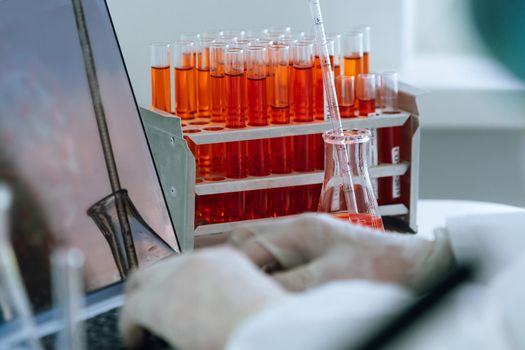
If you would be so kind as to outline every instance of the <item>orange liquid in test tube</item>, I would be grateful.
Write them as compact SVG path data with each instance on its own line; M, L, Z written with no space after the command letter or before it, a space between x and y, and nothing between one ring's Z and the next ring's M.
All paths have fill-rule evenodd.
M233 128L242 128L246 126L245 117L245 97L244 93L245 89L244 73L238 74L225 74L225 85L223 98L224 98L226 114L226 127Z
M294 113L295 121L302 122L310 122L314 120L314 99L313 92L314 70L314 66L309 67L294 67L293 93L294 107Z
M191 99L194 98L195 83L194 76L195 78L194 72L192 67L187 68L175 68L175 114L184 120L194 119L195 115L192 111Z
M195 58L193 43L185 40L179 40L173 44L175 92L175 114L184 120L194 119L196 114L196 81Z
M170 70L170 63L169 59L170 45L166 43L152 43L150 46L150 64L152 103L152 107L171 113L171 93Z
M204 118L210 118L210 77L209 70L204 70L198 69L197 73L198 77L198 106L199 104L198 113L199 117Z
M218 76L210 75L210 95L211 119L213 122L217 122L221 123L225 122L225 114L223 98L224 94L224 83L225 79L224 76Z
M352 56L354 57L344 57L344 70L345 76L354 76L357 80L357 75L361 73L363 73L363 58L362 56L358 57Z
M171 112L171 105L170 74L170 70L169 66L167 67L151 67L152 98L152 107L162 110L169 113Z
M363 55L363 73L368 74L370 69L369 68L369 52L364 52Z

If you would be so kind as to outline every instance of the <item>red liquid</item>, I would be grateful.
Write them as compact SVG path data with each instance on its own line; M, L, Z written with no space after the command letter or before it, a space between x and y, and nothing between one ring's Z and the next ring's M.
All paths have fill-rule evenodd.
M313 92L314 70L314 66L303 68L294 66L293 95L293 102L295 121L302 122L310 122L314 120L314 99Z
M316 137L315 148L315 168L318 170L323 170L324 168L324 141L321 134L316 134L318 135L313 135Z
M225 217L226 221L231 222L244 220L248 218L248 214L246 211L246 192L234 192L232 193L228 193L224 194L225 206Z
M171 108L170 71L169 67L151 67L152 107L171 113Z
M359 115L362 116L367 116L371 114L375 113L375 99L370 99L372 100L359 100Z
M297 186L291 188L291 205L290 214L298 214L306 212L313 212L317 211L317 206L319 198L318 195L316 197L316 192L315 185L307 185L305 186Z
M243 73L235 75L225 74L225 83L224 96L226 115L226 126L230 128L241 128L246 126L245 117L245 83L244 75Z
M192 67L187 68L175 68L175 114L184 120L193 119L195 116L192 104L195 97L195 75Z
M294 146L294 170L300 172L311 172L315 170L316 161L315 156L316 141L317 141L316 135L303 135L299 136L293 136Z
M269 209L269 199L268 190L255 190L251 191L247 191L246 194L247 208L250 214L250 219L257 219L269 217L271 215Z
M378 134L378 138L379 164L396 164L400 162L400 152L399 127L393 128L382 128L377 130ZM401 180L400 176L393 176L395 177L379 178L379 195L378 201L381 205L401 203Z
M225 79L224 76L218 76L210 75L210 96L211 120L214 122L225 122L225 114L223 98L224 94L224 83Z
M288 106L282 107L277 107L271 106L271 113L272 123L275 124L289 124L290 122L290 115Z
M198 76L197 78L196 59L196 53L194 52L192 56L192 75L193 85L194 86L190 87L189 94L190 108L191 114L195 117L197 114L197 96L198 92L197 87L197 82Z
M216 177L226 176L225 167L225 159L226 147L225 143L211 144L211 166L210 164L211 172L211 176Z
M309 208L308 210L312 212L316 212L318 210L320 194L321 194L322 184L314 184L312 185L308 185L307 188L308 186L309 197L311 198L309 204Z
M209 69L205 70L198 69L197 73L198 77L197 84L198 82L198 113L199 117L204 118L210 118L210 101L211 99L210 94L211 90Z
M353 106L343 106L339 105L340 115L343 118L354 118L356 117L355 112L355 107Z
M350 221L353 224L361 226L369 227L380 231L384 231L384 229L381 217L372 216L371 214L363 213L351 213L353 214L345 213L337 213L331 215L336 218Z
M369 52L364 52L363 55L363 73L368 74L369 74Z
M246 142L248 142L249 156L249 175L254 176L266 176L270 175L270 139L262 139L258 140L250 140Z
M248 104L248 117L249 125L256 126L263 126L268 125L268 112L267 91L266 78L257 79L247 78Z
M248 173L248 155L247 142L245 141L226 142L226 176L229 178L243 178L247 177Z
M205 145L197 145L197 152L198 153L197 160L197 176L208 177L211 172L211 168L212 154L211 156L212 149L210 143Z
M324 103L324 89L323 82L322 69L320 60L319 56L315 56L315 60L314 67L315 65L314 94L314 99L315 119L320 120L324 120L324 110L325 112ZM333 62L333 56L330 56L331 67L335 69Z
M294 159L293 154L293 139L290 137L280 137L276 138L270 138L271 150L271 169L272 173L279 174L287 174L293 172L293 163Z
M270 202L270 215L276 217L290 215L291 201L291 187L285 187L283 188L275 188L269 190Z
M294 120L295 114L294 94L295 80L295 76L294 72L295 70L291 61L289 65L288 84L288 94L289 92L288 98L289 114L291 119Z
M334 65L333 68L334 74L334 78L342 74L341 73L340 65Z

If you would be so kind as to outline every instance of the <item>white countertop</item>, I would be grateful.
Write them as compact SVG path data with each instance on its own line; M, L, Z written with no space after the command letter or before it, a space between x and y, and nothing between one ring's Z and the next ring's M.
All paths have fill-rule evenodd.
M513 212L525 210L522 208L496 203L471 201L457 200L432 200L427 199L418 201L418 235L425 237L430 237L435 228L445 225L446 218L476 214L489 214Z

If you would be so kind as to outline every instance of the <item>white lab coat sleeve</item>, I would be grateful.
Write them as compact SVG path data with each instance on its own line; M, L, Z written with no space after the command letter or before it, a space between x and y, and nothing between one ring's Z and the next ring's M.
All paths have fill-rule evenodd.
M477 215L449 218L446 223L446 229L453 253L457 261L474 260L481 264L481 274L484 279L488 280L494 276L499 272L514 262L523 254L525 245L525 212L517 212L515 213L510 213L486 215Z
M252 350L283 349L290 350L345 349L350 344L361 339L374 327L395 316L400 309L413 299L411 294L402 288L392 284L355 280L353 281L337 281L301 294L295 295L282 303L267 308L254 315L235 330L229 340L226 350Z

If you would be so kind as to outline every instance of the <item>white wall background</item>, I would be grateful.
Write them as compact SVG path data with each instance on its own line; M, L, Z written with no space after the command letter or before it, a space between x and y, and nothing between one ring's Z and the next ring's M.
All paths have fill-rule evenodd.
M493 201L525 206L525 87L485 53L468 18L467 0L322 0L322 7L327 31L344 31L356 24L372 24L372 69L377 70L399 70L403 80L430 91L430 96L422 107L421 198L454 198ZM150 104L149 58L148 43L156 41L173 41L183 32L194 32L225 29L256 28L287 24L298 30L308 30L310 23L308 0L107 0L138 101L142 104Z

